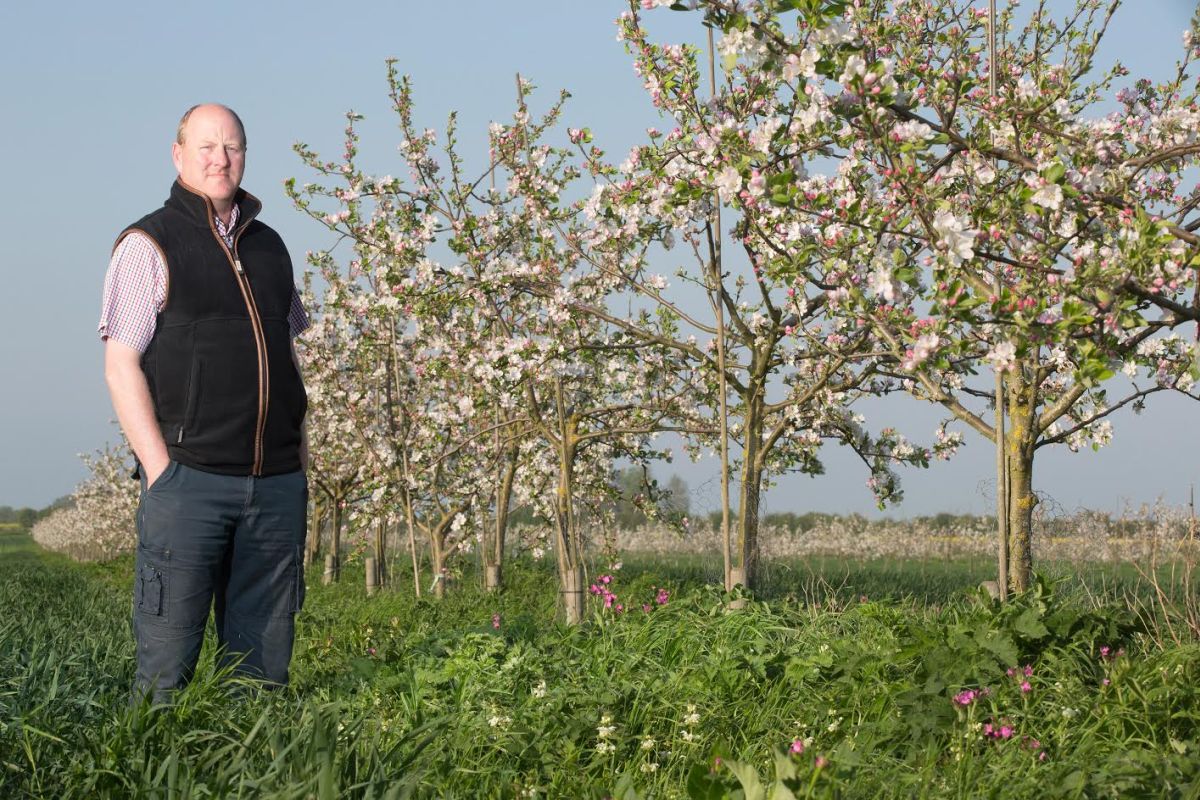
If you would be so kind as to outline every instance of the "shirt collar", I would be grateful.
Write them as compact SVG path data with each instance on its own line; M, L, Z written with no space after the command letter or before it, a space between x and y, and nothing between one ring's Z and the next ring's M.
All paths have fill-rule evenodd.
M235 203L232 208L229 226L225 225L219 215L214 215L217 229L219 235L226 238L230 235L230 231L236 228L240 217L240 211L239 206Z

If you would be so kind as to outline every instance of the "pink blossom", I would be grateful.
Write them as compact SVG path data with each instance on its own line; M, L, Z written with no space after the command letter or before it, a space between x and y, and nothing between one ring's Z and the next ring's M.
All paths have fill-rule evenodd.
M494 613L491 618L491 622L493 629L499 629L501 625L501 617L499 613Z
M1029 681L1023 681L1021 684L1021 689L1022 693L1028 693L1032 691L1032 687Z
M805 747L803 741L799 739L794 739L789 748L789 752L793 754L800 754L804 752Z

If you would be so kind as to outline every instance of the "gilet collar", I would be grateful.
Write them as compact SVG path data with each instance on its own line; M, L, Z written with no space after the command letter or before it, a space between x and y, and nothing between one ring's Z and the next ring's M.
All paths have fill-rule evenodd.
M181 211L199 226L216 230L216 216L215 207L207 196L185 183L179 178L172 185L169 197L165 205ZM245 227L261 210L261 202L251 194L239 188L234 198L234 203L238 206L239 214L238 228Z

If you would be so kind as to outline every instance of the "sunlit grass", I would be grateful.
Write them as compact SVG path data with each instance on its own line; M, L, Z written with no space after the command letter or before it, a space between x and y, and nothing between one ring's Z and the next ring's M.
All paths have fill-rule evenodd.
M761 595L743 611L729 612L711 562L629 556L609 585L626 612L601 611L575 629L552 623L556 591L549 565L521 561L507 566L505 591L489 596L468 569L445 600L417 599L398 566L397 583L370 600L362 592L362 568L351 563L339 585L321 586L312 572L289 690L265 694L241 692L207 663L172 709L127 706L133 669L127 559L87 567L31 550L27 540L0 538L0 797L518 797L683 797L736 791L742 784L724 765L709 773L716 756L773 780L775 753L794 747L804 752L782 756L815 796L877 797L1188 796L1200 774L1200 648L1164 640L1102 586L1080 590L1088 576L1059 574L1059 583L1002 608L981 599L975 586L990 575L990 563L827 559L771 562ZM1136 585L1137 575L1106 574L1113 586ZM967 706L953 700L968 689L979 693ZM1008 737L988 736L987 726L1011 728Z

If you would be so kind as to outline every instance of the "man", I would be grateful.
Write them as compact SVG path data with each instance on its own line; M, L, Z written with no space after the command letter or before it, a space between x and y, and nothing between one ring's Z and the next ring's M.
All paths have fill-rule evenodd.
M198 105L181 118L171 156L179 176L164 205L124 230L116 242L106 279L99 332L105 343L105 375L118 420L138 460L142 489L137 518L133 627L138 659L133 697L166 701L191 678L199 656L209 611L212 606L222 663L274 686L287 683L296 615L304 598L302 555L306 525L307 483L303 421L307 401L290 340L309 325L294 286L290 259L280 236L255 218L262 204L240 188L245 165L246 133L236 113L221 105Z

